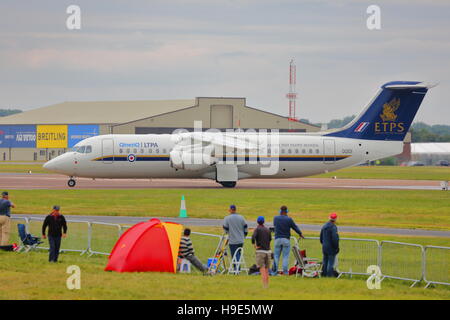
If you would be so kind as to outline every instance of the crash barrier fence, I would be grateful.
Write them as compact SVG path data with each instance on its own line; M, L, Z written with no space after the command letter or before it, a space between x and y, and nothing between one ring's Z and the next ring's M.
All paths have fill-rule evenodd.
M416 244L390 241L381 241L370 239L340 238L340 251L337 257L335 266L340 276L371 275L368 266L378 266L381 272L381 280L387 278L411 281L413 286L422 281L426 282L426 287L437 284L444 285L450 285L450 247L436 246L424 246ZM82 255L109 255L112 249L119 238L130 226L117 224L74 220L67 220L70 229L69 235L62 243L61 252L78 252ZM196 249L196 254L200 259L205 261L213 255L221 235L197 232L191 232L191 237ZM319 237L306 237L302 240L291 236L291 245L296 245L301 249L306 250L307 257L318 258L322 256L322 248ZM27 232L40 237L43 218L33 217L12 217L13 221L25 224ZM254 260L254 249L248 236L246 238L241 254L247 262ZM49 250L42 243L38 248ZM293 265L293 257L290 253L290 265ZM17 230L17 225L11 226Z

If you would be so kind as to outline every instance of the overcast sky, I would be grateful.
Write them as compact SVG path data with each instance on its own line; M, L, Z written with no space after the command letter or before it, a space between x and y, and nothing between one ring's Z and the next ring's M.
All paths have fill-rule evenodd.
M1 0L0 5L0 107L29 109L66 101L168 99L189 99L199 96L247 97L247 105L283 115L289 114L287 101L289 61L294 58L297 65L297 115L313 122L323 122L358 113L373 96L381 84L393 80L422 80L441 83L428 93L416 118L431 124L450 124L450 1L391 0L387 1L335 0L273 0L216 0L78 1L17 1ZM81 30L67 30L66 25L66 9L71 3L81 7ZM368 30L366 9L372 3L381 7L381 30Z

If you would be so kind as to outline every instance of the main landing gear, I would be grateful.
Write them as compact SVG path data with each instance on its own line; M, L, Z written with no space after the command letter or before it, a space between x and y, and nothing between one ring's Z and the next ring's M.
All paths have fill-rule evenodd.
M221 181L223 182L219 182L223 187L228 188L234 188L236 185L236 181Z
M76 181L72 178L70 178L67 183L69 187L74 187L76 185Z

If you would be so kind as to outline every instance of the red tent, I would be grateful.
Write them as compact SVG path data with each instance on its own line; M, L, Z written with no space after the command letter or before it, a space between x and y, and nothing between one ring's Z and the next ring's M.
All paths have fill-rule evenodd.
M152 219L146 222L142 222L135 225L130 228L119 238L112 251L107 265L104 271L132 272L141 271L170 272L175 273L176 271L178 253L182 230L182 225L176 223L162 222L157 219Z

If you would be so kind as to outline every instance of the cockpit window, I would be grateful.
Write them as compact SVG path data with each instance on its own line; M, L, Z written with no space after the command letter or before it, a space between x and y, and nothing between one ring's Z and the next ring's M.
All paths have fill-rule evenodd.
M86 146L74 146L72 149L73 152L82 153L91 153L92 151L92 146L90 145Z

